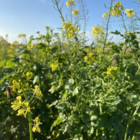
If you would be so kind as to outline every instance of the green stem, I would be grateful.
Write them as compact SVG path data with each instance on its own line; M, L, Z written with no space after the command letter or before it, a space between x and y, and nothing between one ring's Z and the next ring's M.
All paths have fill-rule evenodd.
M124 21L123 15L121 14L123 25L125 29L126 34L127 33L127 29Z
M127 138L129 127L131 120L131 119L133 115L133 111L131 111L131 113L126 127L125 135L124 140L127 140Z
M29 124L29 128L30 140L33 140L33 136L32 127L32 123L31 112L28 112L28 118ZM27 96L25 92L24 94L25 99L28 103L29 102Z
M31 140L33 140L33 136L32 127L32 122L31 113L29 111L28 115L29 127L30 139Z
M135 136L133 134L132 140L135 140Z
M109 15L107 21L106 27L105 40L103 46L103 53L104 55L104 50L106 46L107 39L108 35L109 24L111 16L111 13L109 11ZM113 1L114 0L111 0L111 2L110 11L112 9Z
M124 140L127 140L127 137L130 124L132 117L135 116L135 115L137 112L140 106L137 106L134 112L133 113L133 109L131 112L128 123L127 122L127 127L126 128ZM133 137L134 137L134 136L133 135ZM133 139L132 138L132 140L133 140Z

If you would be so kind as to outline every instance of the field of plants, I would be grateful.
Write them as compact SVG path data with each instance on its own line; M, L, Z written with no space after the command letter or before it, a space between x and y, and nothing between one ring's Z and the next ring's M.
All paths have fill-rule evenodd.
M7 40L8 36L0 37L0 140L140 140L140 58L139 19L139 14L132 9L124 9L123 3L113 0L105 7L108 7L108 13L103 13L104 24L102 26L96 25L91 27L94 40L90 45L85 45L88 40L86 33L86 29L88 17L88 12L85 6L84 0L70 0L63 4L71 11L68 17L63 17L61 2L60 0L52 0L54 7L59 13L62 20L62 26L58 34L50 27L46 25L46 34L41 34L37 31L37 37L31 36L29 40L26 39L26 34L19 34L18 36L22 41L21 45L17 40L10 44ZM112 31L109 30L110 22L115 16L122 22L123 31L118 30ZM111 35L116 35L122 38L118 43L114 42L108 38ZM76 9L76 2L80 5L81 9ZM126 18L131 22L128 26L125 22ZM139 7L140 0L136 1Z

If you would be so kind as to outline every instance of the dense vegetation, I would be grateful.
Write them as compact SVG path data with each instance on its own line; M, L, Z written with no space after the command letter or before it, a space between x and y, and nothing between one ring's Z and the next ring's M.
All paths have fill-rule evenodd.
M139 18L133 9L126 9L125 11L126 15L123 14L123 5L120 1L115 3L111 0L109 12L102 15L105 21L105 26L96 25L92 27L92 33L95 39L95 41L90 45L86 47L86 34L87 10L83 8L84 4L83 0L73 1L75 0L70 0L66 2L67 7L70 8L71 16L66 20L62 14L62 8L59 0L52 0L56 9L60 14L63 22L61 30L62 34L56 33L48 26L46 26L46 33L44 36L37 31L38 37L31 36L29 41L26 40L26 35L21 33L18 37L24 40L22 44L20 44L16 41L11 44L7 42L7 34L5 38L1 37L0 40L0 121L0 139L7 140L23 140L32 139L43 140L71 140L69 139L78 140L135 140L140 139L140 81L140 59L139 36L139 32L137 22ZM117 17L121 17L124 30L124 32L116 31L112 31L111 34L120 36L124 40L117 43L115 43L108 39L109 34L109 20L115 16ZM126 27L124 18L129 18L131 23L129 27ZM79 2L82 10L74 9L75 2ZM84 27L80 26L79 20L83 21ZM70 20L73 16L76 17L74 21Z

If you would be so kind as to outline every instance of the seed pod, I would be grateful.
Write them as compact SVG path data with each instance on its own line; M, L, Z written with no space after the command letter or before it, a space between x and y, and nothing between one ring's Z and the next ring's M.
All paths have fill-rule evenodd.
M11 87L7 87L6 90L7 94L7 98L13 98L13 93Z

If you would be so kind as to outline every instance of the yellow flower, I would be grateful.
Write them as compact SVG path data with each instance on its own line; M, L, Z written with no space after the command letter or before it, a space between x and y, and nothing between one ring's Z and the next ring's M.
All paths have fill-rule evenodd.
M111 73L111 69L109 68L107 68L107 72L106 72L109 76Z
M38 85L37 86L36 84L35 89L33 89L34 94L35 94L38 99L42 99L40 98L44 96L43 95Z
M24 90L20 89L19 88L18 93L20 93Z
M58 138L60 134L58 133L57 132L56 138Z
M75 1L74 0L70 0L66 2L67 7L69 7L73 5L75 5Z
M67 31L67 35L69 39L70 38L74 36L74 32L76 31L76 26L72 25L72 21L67 21L67 23L63 22L62 24L63 26L63 30L66 30ZM64 35L65 34L62 34L62 38Z
M92 33L96 39L97 35L98 37L98 33L99 35L102 31L101 27L97 25L93 26L92 27Z
M32 57L36 58L38 56L35 55Z
M22 115L23 115L25 110L23 109L19 109L18 112L17 116Z
M30 50L33 48L33 44L29 45L28 44L27 49Z
M111 75L111 71L113 70L117 70L117 67L113 66L112 66L108 68L107 67L107 72L105 72L109 75Z
M109 13L104 13L102 16L102 18L105 18L109 16Z
M25 111L30 112L30 107L27 107L27 110Z
M30 107L28 107L24 110L26 110L24 114L25 119L27 114L29 111L30 113Z
M56 60L54 64L51 64L52 71L55 71L58 67L58 60Z
M85 56L84 58L86 62L88 58L88 57L89 56Z
M79 14L79 10L77 9L76 9L71 13L74 15L78 15Z
M13 91L16 91L16 89L20 89L20 87L19 83L15 80L12 81L13 83L12 87Z
M124 8L123 9L123 4L120 2L116 2L118 3L115 3L110 11L110 12L112 16L116 16L119 17L120 16L122 11Z
M51 46L49 47L50 51L53 47Z
M17 102L11 102L12 105L11 106L13 109L14 110L16 111L17 110L21 107L20 106Z
M87 55L90 57L91 57L95 54L93 53L88 53Z
M21 96L17 96L16 99L18 99L13 102L11 102L12 105L10 106L14 109L12 110L18 110L21 106L22 105Z
M40 124L43 124L39 121L39 117L36 117L34 121L33 119L34 123L34 125L32 129L33 132L37 132L40 133L41 131L39 127Z
M62 85L62 79L59 80L59 85Z
M11 45L18 45L20 43L18 41L14 41Z
M37 132L40 133L41 131L39 127L35 126L33 126L32 130L33 132Z
M127 17L131 17L135 15L135 13L134 9L126 9L125 12L127 15Z
M21 96L17 96L16 98L17 100L21 100Z
M28 80L32 78L33 74L32 72L27 72L26 75L26 79Z
M24 104L27 108L29 104L29 103L25 101Z
M26 34L22 34L22 33L18 35L18 38L22 37L26 37Z

